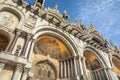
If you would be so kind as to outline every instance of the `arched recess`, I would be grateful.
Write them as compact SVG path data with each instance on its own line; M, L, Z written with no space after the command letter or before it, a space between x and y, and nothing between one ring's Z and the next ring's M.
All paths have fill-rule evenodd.
M62 31L59 30L54 27L56 26L48 26L44 25L46 26L40 26L35 28L33 33L34 35L33 39L37 40L39 37L46 35L55 37L59 39L64 43L66 44L64 45L68 45L67 46L70 51L72 56L74 56L78 55L78 51L79 51L76 44L72 38L67 34Z
M6 50L8 46L11 41L11 35L5 31L0 29L0 51L5 51Z
M88 51L89 54L89 50L91 52L91 56L92 56L96 57L99 61L100 65L104 68L107 67L107 64L104 58L104 56L103 56L94 49L94 48L88 46L84 48L84 52L87 51Z
M36 72L35 73L39 72L38 73L40 74L36 74L36 77L40 77L39 76L42 78L46 78L46 80L50 79L56 80L57 78L57 71L55 65L47 59L48 60L38 61L40 62L36 63L35 68L36 66ZM47 78L48 76L48 79Z
M83 55L84 55L85 59L86 68L87 74L90 79L91 80L100 80L98 79L108 80L110 76L109 73L106 68L107 67L107 63L105 61L104 57L94 49L91 47L85 47Z
M12 23L15 23L16 26L15 27L19 28L19 27L21 27L23 24L24 21L25 21L25 16L24 13L19 10L13 6L11 5L6 5L5 3L4 5L0 5L0 14L2 12L5 13L5 17L8 20L8 22L10 25L12 25ZM9 14L8 16L6 16L7 12ZM18 22L15 22L14 20L18 21ZM2 17L1 19L3 19ZM4 17L4 14L3 17ZM11 15L9 16L9 15ZM14 26L14 24L13 25ZM9 19L8 18L9 18ZM8 26L9 27L9 26Z
M114 71L117 73L119 80L120 78L120 56L118 54L114 54L113 56L112 54L112 59L113 67Z
M34 68L35 70L34 65L40 61L44 60L48 60L47 59L53 64L54 64L57 72L57 79L59 78L60 70L60 65L59 61L63 60L63 61L68 58L68 59L72 57L72 56L76 56L76 52L78 52L74 50L78 50L77 49L74 43L73 42L67 35L51 26L41 26L43 27L38 27L40 28L36 29L34 34L35 34L33 38L37 40L36 41L34 48L34 57L32 61L32 66L31 71L32 73Z
M37 42L35 43L34 52L38 54L41 54L45 56L49 56L50 58L59 59L63 59L71 57L72 54L71 53L67 46L68 45L64 45L66 44L56 37L52 36L51 36L47 34L45 35L44 35L38 38Z

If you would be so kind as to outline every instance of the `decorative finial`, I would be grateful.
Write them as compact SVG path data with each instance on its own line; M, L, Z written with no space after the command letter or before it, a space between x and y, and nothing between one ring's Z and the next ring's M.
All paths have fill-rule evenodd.
M90 20L90 27L93 28L94 28L94 26L92 22Z
M78 18L75 18L75 23L78 23Z
M113 42L110 40L110 42L111 46L114 46Z
M96 30L92 22L90 20L90 27L92 31L96 31Z
M40 7L41 8L44 4L45 0L35 0L35 1L34 5Z
M58 7L58 3L56 1L54 9L55 8L57 11Z
M66 8L64 11L64 14L67 14Z
M84 24L80 18L80 25L84 25Z
M67 20L69 19L69 15L68 15L66 10L64 10L63 17L66 21Z

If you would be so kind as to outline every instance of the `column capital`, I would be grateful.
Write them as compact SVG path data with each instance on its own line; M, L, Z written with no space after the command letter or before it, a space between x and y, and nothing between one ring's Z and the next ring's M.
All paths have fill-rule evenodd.
M18 29L16 31L17 36L18 35L20 35L22 31Z
M29 68L24 68L24 73L27 73L29 70Z
M27 39L31 39L32 38L32 34L27 34Z
M77 55L76 57L77 59L83 57L81 55Z
M0 63L0 67L5 65L5 63Z
M5 64L9 61L4 60L0 60L0 64L2 63L6 63Z
M15 70L17 70L22 71L22 70L24 66L23 64L17 64Z
M86 59L86 57L82 57L82 59Z
M77 58L77 56L73 56L70 58L74 58L72 59Z
M37 40L33 38L32 41L34 43L38 42L37 41Z

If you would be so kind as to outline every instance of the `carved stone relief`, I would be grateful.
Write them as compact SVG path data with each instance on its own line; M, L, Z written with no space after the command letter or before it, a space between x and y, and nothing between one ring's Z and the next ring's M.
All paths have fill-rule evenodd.
M37 21L35 17L30 15L27 20L26 24L24 24L28 27L29 26L30 27L34 27L36 22Z
M16 50L15 55L18 56L22 47L20 46L22 45L17 45L17 49Z
M35 65L36 71L35 75L34 73L34 78L40 80L55 80L55 73L52 67L46 62L42 63L40 63Z
M15 29L16 26L17 28L17 26L19 22L19 21L18 17L11 13L6 11L2 11L4 12L0 12L0 25L13 29Z

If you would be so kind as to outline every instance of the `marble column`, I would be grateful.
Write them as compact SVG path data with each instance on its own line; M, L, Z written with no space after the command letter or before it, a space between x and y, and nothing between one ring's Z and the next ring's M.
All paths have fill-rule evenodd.
M17 30L14 38L12 42L11 43L11 44L8 49L7 51L10 52L12 52L13 49L17 41L17 40L19 37L21 33L21 31L19 30Z
M82 63L83 67L82 65L83 71L84 76L83 76L85 80L87 80L87 70L85 62L85 57L80 58L82 59Z
M70 74L72 78L73 76L73 61L71 57L70 62Z
M5 66L5 63L0 63L0 73L1 73Z
M77 66L76 61L76 57L73 57L74 67L74 76L76 79L74 80L79 80L78 75Z
M69 79L70 77L70 63L68 59L67 61L67 73Z
M32 59L34 55L33 50L34 46L36 42L36 40L34 38L31 43L30 48L28 54L28 62L32 62Z
M60 72L60 78L63 78L63 63L64 62L60 61L60 69L61 67Z
M28 76L28 73L29 69L27 68L25 68L23 73L22 78L21 80L26 80Z
M27 38L24 45L22 50L20 56L25 57L25 55L27 48L28 45L32 35L28 34L27 37Z
M68 77L67 76L66 67L66 59L64 62L64 78Z
M87 71L85 70L87 70L85 62L85 57L83 57L82 60L83 60L84 72L87 76Z
M78 57L79 67L80 71L80 75L83 75L83 71L81 59L83 57L79 56Z
M23 65L19 64L17 64L17 65L14 72L12 79L13 80L20 80L23 69Z

